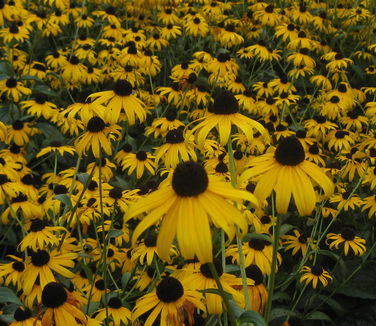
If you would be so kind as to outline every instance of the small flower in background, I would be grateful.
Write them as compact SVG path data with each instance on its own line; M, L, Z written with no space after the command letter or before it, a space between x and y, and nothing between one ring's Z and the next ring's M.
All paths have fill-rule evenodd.
M304 274L300 277L300 282L309 285L311 282L311 286L315 289L320 284L325 287L334 279L332 277L321 265L317 264L311 267L307 266L302 266L304 267L300 271Z
M111 141L120 137L119 125L114 125L106 126L106 123L99 117L92 117L88 122L86 128L86 132L77 138L75 142L75 145L77 152L80 156L86 155L90 148L95 158L100 158L105 152L108 156L112 154ZM103 149L104 153L100 154Z
M330 249L337 249L337 250L341 247L346 257L350 252L357 256L362 256L366 251L366 245L365 247L366 240L355 235L355 230L350 227L345 227L339 234L333 233L328 233L326 236L327 239L326 242L329 246Z
M281 238L283 245L285 245L284 250L287 251L292 250L292 254L293 256L300 252L301 255L305 257L307 250L310 245L311 249L313 247L313 243L311 237L307 237L298 230L294 229L293 231L294 235L282 235Z
M266 130L261 124L239 113L239 105L234 95L227 91L222 91L215 97L213 105L209 106L209 111L199 123L198 125L188 132L188 134L194 134L197 143L201 148L210 131L215 128L219 135L219 141L222 146L226 145L230 139L232 125L236 126L239 129L247 136L247 140L251 142L253 138L254 130L262 135L266 135Z
M132 314L130 310L122 305L121 299L117 297L112 297L108 300L107 307L100 309L95 312L95 319L96 319L102 322L107 319L112 319L114 326L120 326L123 324L127 325L132 319Z

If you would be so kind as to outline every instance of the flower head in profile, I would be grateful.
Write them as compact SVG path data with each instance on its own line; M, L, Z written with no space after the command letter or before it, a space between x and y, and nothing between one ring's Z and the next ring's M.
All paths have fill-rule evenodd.
M193 259L196 255L201 263L211 262L213 258L212 251L213 246L210 226L214 226L223 229L229 239L233 239L235 232L235 225L239 226L242 232L246 232L248 228L246 220L240 211L230 202L246 200L255 205L259 204L254 195L245 191L235 189L229 184L223 181L218 177L213 175L209 176L201 164L193 161L181 162L161 185L159 189L131 205L126 215L126 221L143 213L148 213L137 226L133 234L132 243L136 242L143 232L153 225L160 224L160 230L157 241L157 249L161 258L168 261L173 240L176 236L182 256L187 259Z
M278 213L286 214L292 195L299 214L303 216L311 214L315 207L317 197L315 193L314 186L316 185L323 189L325 196L328 197L332 195L334 191L334 184L329 178L318 166L311 162L305 160L305 153L302 145L294 135L283 139L276 149L250 160L249 169L244 172L240 178L247 179L257 177L257 184L254 193L261 203L275 190L276 196L276 208Z

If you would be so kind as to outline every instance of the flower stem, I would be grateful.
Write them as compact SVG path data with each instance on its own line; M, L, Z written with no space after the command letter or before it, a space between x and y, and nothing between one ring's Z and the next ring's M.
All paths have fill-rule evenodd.
M273 251L271 269L271 274L268 281L268 298L265 310L265 319L267 323L270 321L271 317L271 312L272 302L275 285L275 279L277 266L277 262L279 242L279 235L281 224L281 217L277 215L277 220L276 224L273 229ZM273 217L275 216L274 205L274 198L272 195L272 213Z

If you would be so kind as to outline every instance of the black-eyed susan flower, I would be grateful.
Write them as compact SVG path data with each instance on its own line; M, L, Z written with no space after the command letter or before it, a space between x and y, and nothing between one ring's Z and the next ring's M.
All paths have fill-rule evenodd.
M25 269L25 265L23 259L19 257L13 255L9 255L7 256L13 260L12 262L0 264L0 282L6 286L12 285L16 287L19 291L22 287L22 283L21 281L23 273Z
M238 225L243 232L247 230L247 223L242 213L229 203L226 199L238 201L243 199L248 200L253 204L257 204L257 201L253 195L245 191L234 189L228 184L212 175L208 176L201 164L192 161L180 163L161 185L159 189L129 207L126 219L130 219L145 212L149 212L138 225L133 234L133 243L150 226L156 224L162 218L161 226L157 242L158 251L162 259L168 260L173 240L176 236L182 256L187 259L193 259L196 255L201 262L212 262L212 246L210 225L222 228L231 240L235 234L235 225Z
M44 288L48 283L56 281L53 271L65 277L70 278L74 278L75 274L66 268L73 268L75 264L74 260L79 256L73 252L64 254L60 253L56 250L49 252L43 249L32 253L25 262L25 270L22 277L23 289L24 293L28 295L31 291L38 276L41 287Z
M209 266L209 262L204 264L188 264L188 266L183 268L184 273L181 277L182 282L190 289L195 290L218 289L217 284ZM222 267L221 260L215 259L213 263L220 281L223 287L223 290L231 294L237 304L241 306L244 305L244 295L239 293L234 287L242 285L242 280L234 275L224 272ZM223 304L221 296L211 293L204 293L204 300L207 313L218 315L223 312ZM248 278L248 284L252 286L253 281Z
M81 62L80 64L80 60L77 56L73 55L72 55L62 68L62 72L61 74L64 79L65 80L73 84L84 80L85 73L86 71L85 67Z
M245 269L246 277L252 280L255 284L248 284L247 289L250 301L250 309L256 311L263 315L265 306L267 302L268 296L268 292L263 282L264 277L262 272L260 268L256 265L252 264ZM236 286L234 287L240 291L243 290L242 286Z
M70 294L61 284L54 282L50 282L43 287L42 298L42 302L46 309L43 315L42 320L42 325L48 325L65 326L68 324L74 326L78 326L86 323L87 319L84 313L77 306L77 302Z
M305 160L305 153L303 147L295 136L283 139L276 149L254 158L249 161L249 169L244 172L241 177L247 179L258 176L256 188L254 194L262 203L270 194L274 190L276 194L276 208L278 213L286 213L292 196L294 197L294 201L300 215L309 215L315 207L316 201L316 195L313 187L316 184L324 190L324 194L328 197L332 195L334 191L334 187L333 183L320 168L313 163Z
M36 156L37 158L47 154L50 153L58 153L62 156L66 153L73 155L74 155L76 151L74 147L72 146L67 145L63 145L62 142L58 141L51 141L49 145L49 146L46 147L41 149L37 154Z
M0 95L1 95L5 94L9 100L10 99L11 99L16 102L19 102L20 98L24 95L29 95L33 92L28 88L23 85L23 83L14 78L10 78L8 79L0 80Z
M118 326L125 325L129 324L132 318L132 313L128 308L124 307L119 297L113 297L108 300L107 307L97 310L95 314L95 319L102 321L106 320L111 319L114 326Z
M114 125L106 126L104 120L99 117L93 117L87 122L86 132L77 138L75 142L75 146L78 154L80 155L86 155L90 148L95 158L101 158L101 149L108 155L112 155L111 141L119 137L120 136L119 125Z
M99 92L91 94L89 97L93 102L94 105L97 104L106 106L106 118L112 125L123 120L127 121L129 125L134 125L138 121L143 123L146 119L147 112L145 108L145 105L142 101L132 94L132 86L128 81L120 79L114 83L113 90Z
M197 161L197 156L195 151L195 147L193 142L186 139L183 134L183 128L169 130L166 136L166 143L156 148L155 153L155 161L157 165L160 160L162 160L166 168L175 168L179 162L184 161Z
M29 232L19 244L19 249L24 252L27 248L31 248L35 252L40 249L44 249L50 247L54 245L58 245L59 239L53 232L61 231L66 232L65 227L53 226L47 226L43 220L37 219L31 220L30 228Z
M123 171L128 170L128 175L130 175L134 172L136 172L136 178L139 179L143 176L146 169L150 174L154 175L156 168L156 164L154 160L154 156L151 153L141 150L136 153L130 153L129 155L125 156L121 163Z
M252 238L251 240L243 244L242 248L244 255L245 260L244 262L245 268L253 264L257 265L260 269L265 275L270 275L271 271L271 266L273 251L273 247L269 241L262 239L256 238ZM229 247L226 253L227 256L231 256L234 262L240 263L240 259L237 246L234 245ZM282 261L282 256L278 253L278 261L279 265Z
M145 325L152 325L159 315L160 315L159 325L164 326L170 325L173 326L177 326L183 324L185 312L192 321L194 311L196 308L205 311L205 307L201 300L202 296L200 293L194 290L187 290L180 281L173 277L165 277L159 283L154 291L143 296L137 301L132 313L132 320L136 321L140 316L149 311L151 312L146 321Z
M20 307L15 310L14 315L14 321L9 325L12 326L42 326L41 321L36 318L38 317L33 317L32 315L32 311L28 308L22 307Z
M321 265L317 264L311 267L307 266L303 266L301 270L302 273L304 273L300 278L300 282L308 284L312 283L312 287L315 289L320 282L325 288L333 278L332 277Z
M282 235L281 238L282 242L284 246L284 250L287 251L291 250L293 256L300 252L301 256L305 256L309 244L310 244L312 248L312 241L310 237L307 237L297 229L294 229L293 232L294 235Z
M246 135L249 142L251 142L253 138L254 130L265 136L267 133L264 127L258 122L239 113L239 105L234 95L228 91L223 91L217 95L212 106L209 107L209 111L199 123L192 130L187 133L194 134L198 145L202 147L202 146L210 131L215 128L219 135L219 141L222 146L226 145L230 139L232 125L234 125Z
M195 14L197 15L191 16L189 17L184 24L184 29L187 34L196 37L201 36L199 37L204 37L208 34L209 30L209 26L205 18L201 15L199 14Z
M356 235L355 230L350 227L344 227L340 233L328 233L326 236L327 239L326 242L329 246L330 249L337 249L341 248L346 256L350 253L352 253L357 256L362 256L366 251L366 240Z

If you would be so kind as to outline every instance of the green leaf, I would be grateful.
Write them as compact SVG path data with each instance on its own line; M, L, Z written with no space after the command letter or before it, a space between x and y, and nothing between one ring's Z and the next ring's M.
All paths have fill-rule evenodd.
M29 75L23 75L21 78L21 80L32 80L40 82L44 82L41 79L35 76Z
M245 311L245 310L238 306L235 301L231 298L229 301L228 299L229 303L230 309L234 312L235 318L240 318L240 317Z
M108 233L108 237L111 238L115 238L120 236L124 233L123 232L122 230L111 229Z
M244 243L245 242L247 242L252 239L256 239L263 240L267 241L271 243L272 241L273 240L269 236L265 234L249 233L243 238Z
M289 224L285 224L281 225L280 231L280 235L283 235L287 233L291 230L294 229L294 226Z
M132 275L132 273L128 272L127 272L123 274L121 280L122 288L125 289L131 279Z
M39 84L32 87L33 93L41 93L51 97L57 97L58 95L58 93L49 87L45 85L44 85Z
M360 298L365 299L376 299L375 284L376 266L376 262L372 262L363 266L361 270L357 272L351 280L341 288L338 292L339 293L352 297Z
M333 323L332 319L326 314L320 311L314 311L306 316L306 319L309 320L322 320L331 321L329 322Z
M256 326L267 326L267 324L265 320L259 313L255 311L249 310L250 311L245 311L237 320L240 325L246 324L248 323L252 323Z
M78 173L77 175L77 179L84 185L88 184L88 183L90 179L90 175L86 173Z
M299 314L286 308L274 308L276 309L272 309L271 314L271 320L272 320L283 317L298 317L299 315Z
M10 289L6 287L0 287L0 303L14 303L20 305L22 305L22 303L14 292Z
M66 207L71 208L72 208L72 204L70 198L67 194L59 194L54 197L54 199L61 201Z

